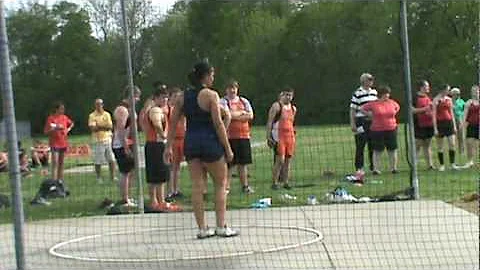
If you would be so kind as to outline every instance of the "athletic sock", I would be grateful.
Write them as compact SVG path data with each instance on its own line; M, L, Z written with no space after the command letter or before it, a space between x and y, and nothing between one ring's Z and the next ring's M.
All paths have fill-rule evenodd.
M438 157L440 165L444 165L444 156L443 152L438 152Z
M455 164L455 150L449 150L449 158L450 164Z

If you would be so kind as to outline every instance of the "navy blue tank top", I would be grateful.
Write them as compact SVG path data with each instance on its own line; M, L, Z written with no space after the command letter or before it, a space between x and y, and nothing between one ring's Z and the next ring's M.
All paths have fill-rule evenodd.
M216 130L213 123L210 112L203 110L198 104L197 98L199 93L204 87L198 87L196 88L191 88L185 91L184 98L184 104L183 108L186 119L187 126L186 129L187 134L192 135L196 133L211 133L216 135Z

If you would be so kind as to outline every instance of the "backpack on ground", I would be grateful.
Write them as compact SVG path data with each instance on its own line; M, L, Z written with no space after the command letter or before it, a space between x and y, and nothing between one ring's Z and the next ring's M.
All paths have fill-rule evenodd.
M65 185L65 183L61 180L45 179L41 184L37 193L36 197L45 198L43 199L54 198L64 198L70 195L69 191Z

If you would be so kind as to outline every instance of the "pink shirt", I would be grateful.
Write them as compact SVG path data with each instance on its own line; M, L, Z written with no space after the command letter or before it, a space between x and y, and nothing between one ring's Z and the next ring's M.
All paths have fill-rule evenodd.
M394 131L397 127L397 121L396 116L400 109L400 105L395 101L391 99L386 100L379 100L370 102L362 106L363 110L372 112L373 116L372 119L372 123L370 129L372 131Z

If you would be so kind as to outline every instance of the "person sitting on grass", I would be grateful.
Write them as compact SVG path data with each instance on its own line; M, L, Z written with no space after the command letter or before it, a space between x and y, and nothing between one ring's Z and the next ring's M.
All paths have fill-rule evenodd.
M0 172L7 172L8 170L8 156L7 152L0 152Z
M361 111L366 115L372 119L369 136L372 143L373 153L373 174L377 175L380 174L379 165L382 152L386 148L388 153L391 173L398 173L397 165L398 161L397 148L398 148L397 137L397 123L396 116L400 110L400 106L397 102L390 98L391 89L387 86L380 86L378 89L379 100L369 102L361 107Z
M33 145L31 148L31 152L32 168L36 168L39 166L41 166L46 169L49 165L50 153L50 147L46 144L39 140L35 140L33 141Z
M19 157L20 173L21 171L22 175L26 175L30 173L31 172L30 165L28 160L28 156L24 148L22 148L22 144L19 140L17 144Z

